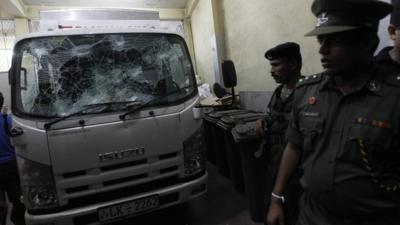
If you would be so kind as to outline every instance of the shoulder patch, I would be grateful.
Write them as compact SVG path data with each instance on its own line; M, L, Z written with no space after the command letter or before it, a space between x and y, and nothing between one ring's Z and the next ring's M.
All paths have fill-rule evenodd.
M299 79L299 81L297 83L296 88L298 88L302 86L316 83L320 82L322 79L322 74L315 74L317 75L313 75L307 76L303 78Z
M384 83L389 85L391 86L400 87L400 70L398 66L391 66L379 65L375 68L377 68L376 77L381 79Z
M400 87L400 73L396 73L386 77L385 81L390 85L398 87Z

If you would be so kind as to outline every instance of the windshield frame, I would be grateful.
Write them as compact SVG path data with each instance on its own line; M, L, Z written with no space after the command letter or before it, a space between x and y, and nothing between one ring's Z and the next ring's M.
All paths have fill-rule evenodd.
M46 121L62 117L61 115L53 116L49 116L31 113L19 109L23 109L21 98L21 77L22 60L23 52L20 47L25 43L35 39L49 38L53 37L66 36L70 37L73 36L84 36L88 34L65 34L63 35L44 36L32 37L22 39L15 44L13 52L12 63L11 67L9 71L9 81L11 88L12 113L18 117L32 119L38 119ZM190 73L189 78L192 85L186 88L193 89L189 92L182 98L176 99L176 100L164 103L152 104L145 107L145 108L150 107L156 108L173 106L181 104L199 94L198 93L197 85L196 81L193 63L186 42L183 37L177 34L157 32L132 32L110 33L105 32L103 33L95 33L95 35L128 35L132 34L143 35L157 35L169 37L177 38L181 44L182 49L187 57L190 64ZM119 114L126 110L111 111L113 112L96 113L97 114L101 114L114 113ZM157 98L162 95L154 95L153 98ZM94 114L94 113L89 113L83 115ZM84 116L82 115L76 115L79 116Z

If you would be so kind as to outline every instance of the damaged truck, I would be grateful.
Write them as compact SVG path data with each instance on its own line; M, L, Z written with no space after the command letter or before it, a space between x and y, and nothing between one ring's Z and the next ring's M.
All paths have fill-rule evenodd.
M11 86L13 126L10 132L16 152L24 203L27 209L25 216L28 225L73 225L109 223L188 201L205 193L207 176L205 161L202 121L196 110L199 100L194 71L184 39L176 34L151 30L95 30L78 29L30 34L15 43L11 68L9 72L9 82Z

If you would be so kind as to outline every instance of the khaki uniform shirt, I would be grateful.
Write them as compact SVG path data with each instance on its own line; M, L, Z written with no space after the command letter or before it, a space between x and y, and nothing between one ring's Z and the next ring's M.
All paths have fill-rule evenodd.
M299 82L294 98L292 117L286 135L289 142L300 147L302 159L301 165L303 172L301 183L307 196L311 199L325 212L330 215L350 216L365 216L380 215L399 209L400 205L400 85L400 75L386 72L374 67L366 76L372 77L362 88L350 94L343 95L332 78L322 74L311 76ZM366 152L364 158L362 152Z

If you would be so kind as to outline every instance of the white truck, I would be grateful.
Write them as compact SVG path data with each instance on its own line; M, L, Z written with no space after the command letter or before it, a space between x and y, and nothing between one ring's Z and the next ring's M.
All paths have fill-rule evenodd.
M73 30L30 34L16 41L9 77L11 88L13 121L12 142L16 151L24 203L27 209L25 216L27 225L67 225L102 224L120 220L140 214L164 208L190 200L205 193L207 176L205 161L202 121L196 107L199 101L193 66L184 40L180 35L153 30L97 30L77 29Z

